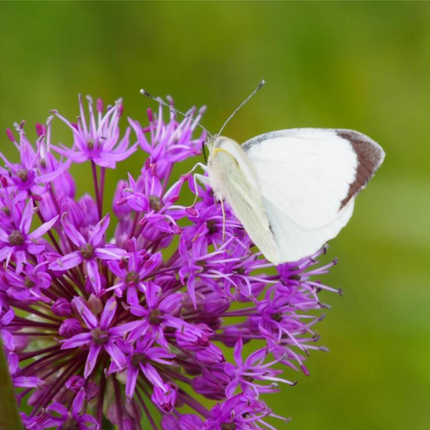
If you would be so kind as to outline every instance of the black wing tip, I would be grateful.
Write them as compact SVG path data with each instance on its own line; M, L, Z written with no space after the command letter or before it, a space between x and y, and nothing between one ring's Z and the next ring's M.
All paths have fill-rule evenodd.
M379 144L364 134L353 130L343 129L336 129L335 131L338 136L348 141L351 145L357 156L357 161L358 161L356 178L354 182L350 184L350 188L348 194L341 203L341 209L354 197L364 189L369 181L373 177L385 158L385 152Z
M362 156L369 158L370 156L375 167L375 172L382 163L385 157L385 152L381 146L375 141L368 136L360 132L354 130L346 129L335 129L336 134L340 137L347 140L352 144L354 149L359 157Z

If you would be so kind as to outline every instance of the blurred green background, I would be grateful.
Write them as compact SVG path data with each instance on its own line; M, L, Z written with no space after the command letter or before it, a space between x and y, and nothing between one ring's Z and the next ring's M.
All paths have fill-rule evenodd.
M330 348L330 353L313 353L308 361L310 378L287 371L288 379L300 379L297 387L288 387L268 401L278 413L293 417L289 430L430 430L430 32L430 3L354 2L350 3L216 2L3 2L0 6L1 41L0 94L0 129L26 118L31 137L34 123L45 120L49 110L55 108L73 119L77 114L77 93L89 94L111 101L123 95L126 114L145 122L145 108L155 104L138 94L141 87L157 95L174 95L177 108L206 104L209 108L202 124L214 132L263 77L268 84L230 123L225 133L240 142L260 133L278 129L309 126L353 128L369 135L384 147L388 156L379 173L357 202L355 214L347 228L330 244L330 258L338 256L340 263L325 280L331 286L344 288L344 297L326 293L323 299L333 307L319 327L322 343ZM81 186L90 179L85 169L80 169ZM1 150L8 153L9 142L4 138ZM127 170L121 166L117 176Z

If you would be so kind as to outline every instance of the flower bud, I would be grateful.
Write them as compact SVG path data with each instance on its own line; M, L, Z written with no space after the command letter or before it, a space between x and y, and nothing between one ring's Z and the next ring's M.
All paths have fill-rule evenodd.
M63 298L59 298L53 305L51 309L54 314L60 317L67 317L71 315L72 310L72 306L70 302L67 299Z
M83 332L83 330L80 323L77 319L73 318L67 318L61 325L58 331L60 335L66 338L70 338L74 336Z

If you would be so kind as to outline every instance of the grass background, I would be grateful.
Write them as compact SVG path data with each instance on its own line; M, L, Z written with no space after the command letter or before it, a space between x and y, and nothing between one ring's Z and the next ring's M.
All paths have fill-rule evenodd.
M144 122L145 108L155 105L137 92L142 87L157 95L173 95L178 108L206 104L209 108L202 124L214 132L263 77L268 84L230 124L224 133L240 142L266 131L304 126L353 128L369 135L384 147L388 155L382 169L359 199L351 223L330 246L330 257L339 256L340 263L325 280L332 286L344 288L344 297L327 294L323 298L334 307L319 328L323 344L331 348L329 353L313 353L308 361L310 378L287 371L287 377L300 380L298 386L285 388L269 402L278 413L293 417L289 430L430 430L429 408L430 392L430 12L430 3L386 2L290 2L4 2L0 4L0 129L26 118L31 137L34 123L44 121L50 109L56 108L73 119L77 114L77 93L89 94L110 101L124 96L126 114ZM109 178L110 185L128 169L138 171L140 160L133 166L123 167ZM80 187L90 180L89 169L79 168ZM10 144L4 136L0 150L9 154Z

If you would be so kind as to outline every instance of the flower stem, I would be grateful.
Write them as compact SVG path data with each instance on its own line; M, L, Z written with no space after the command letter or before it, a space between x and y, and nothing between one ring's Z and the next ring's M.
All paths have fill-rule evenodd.
M0 429L19 430L23 429L23 428L16 402L15 395L12 385L7 365L3 350L3 346L0 339L0 385L2 388L2 400L0 403Z
M92 161L91 162L92 172L93 176L94 186L96 199L99 217L101 220L102 214L102 210L100 196L99 182L98 179L97 168L96 164Z
M105 179L106 168L101 166L100 170L101 171L100 176L100 188L99 192L100 198L100 218L102 217L103 211L103 201L104 197Z

